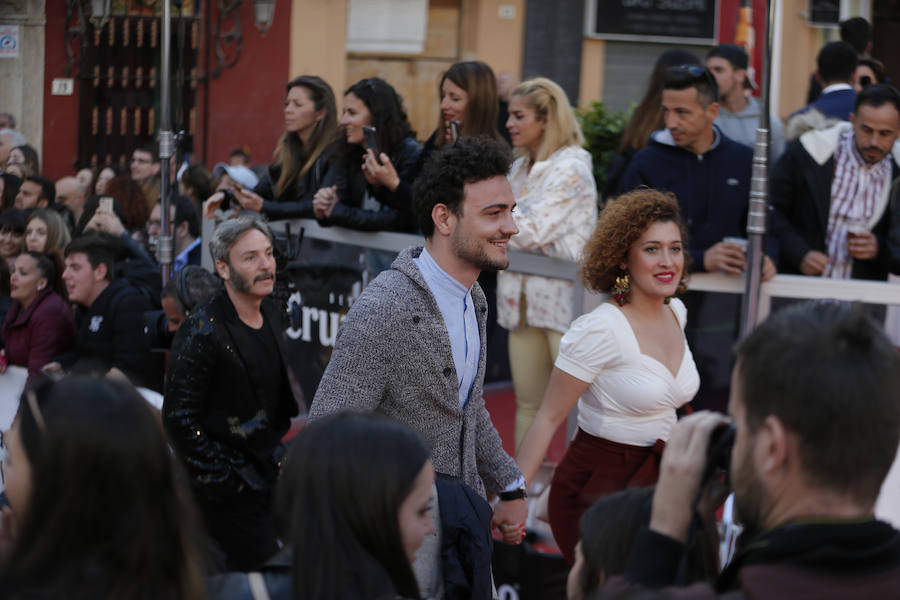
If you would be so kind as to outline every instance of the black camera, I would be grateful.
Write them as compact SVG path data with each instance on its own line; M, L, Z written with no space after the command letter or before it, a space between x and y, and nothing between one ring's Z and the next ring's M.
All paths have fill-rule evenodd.
M706 466L702 480L703 485L725 473L725 480L727 484L733 446L735 441L736 430L733 424L723 424L713 430L707 450L706 459Z

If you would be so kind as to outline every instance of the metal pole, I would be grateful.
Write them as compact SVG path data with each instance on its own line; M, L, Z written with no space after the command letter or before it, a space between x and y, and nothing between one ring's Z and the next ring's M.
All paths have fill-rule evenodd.
M766 0L766 13L764 55L761 91L761 108L754 149L747 229L748 241L748 256L744 294L742 304L740 335L741 340L753 330L757 323L763 256L763 243L766 231L768 188L768 168L769 164L771 64L775 0Z
M159 156L161 163L160 202L160 223L161 233L158 241L157 256L160 266L163 285L169 280L174 252L169 198L170 166L169 161L174 151L174 138L171 130L170 105L171 6L169 0L162 0L161 53L161 83L160 87L161 99L159 145Z

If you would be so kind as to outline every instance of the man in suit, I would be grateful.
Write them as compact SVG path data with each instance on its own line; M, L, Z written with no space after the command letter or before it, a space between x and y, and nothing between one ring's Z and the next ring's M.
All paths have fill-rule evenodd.
M271 230L259 217L242 217L221 223L210 242L210 250L224 287L207 304L189 314L174 339L166 381L163 419L176 449L186 465L199 507L211 534L225 554L227 570L248 571L260 567L278 548L269 516L272 489L276 481L284 451L281 438L289 429L291 417L297 414L302 394L287 358L277 304L268 298L274 288L275 272Z

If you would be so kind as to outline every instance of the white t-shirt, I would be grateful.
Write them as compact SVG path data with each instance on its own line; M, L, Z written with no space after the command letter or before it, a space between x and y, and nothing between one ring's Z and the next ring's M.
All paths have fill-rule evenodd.
M561 341L556 367L590 385L578 402L578 426L587 433L616 442L638 446L650 446L658 439L666 440L676 420L675 410L691 400L699 388L699 375L690 350L685 340L684 355L676 376L658 360L641 353L638 342L624 313L611 303L603 303L591 312L576 319ZM680 300L673 298L669 304L683 331L686 320L686 309Z

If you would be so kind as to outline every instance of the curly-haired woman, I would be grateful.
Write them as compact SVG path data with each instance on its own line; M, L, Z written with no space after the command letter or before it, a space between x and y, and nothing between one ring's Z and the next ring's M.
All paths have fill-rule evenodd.
M597 227L584 250L583 280L587 289L610 294L609 300L591 312L576 319L561 341L558 357L538 413L518 450L517 463L529 483L538 470L554 432L578 401L578 431L553 476L548 507L553 535L571 565L581 514L601 496L630 487L652 485L658 476L659 459L679 408L692 399L699 386L699 376L683 333L687 313L681 301L671 297L685 287L687 255L684 224L679 216L677 200L671 195L644 187L610 201L599 216Z

